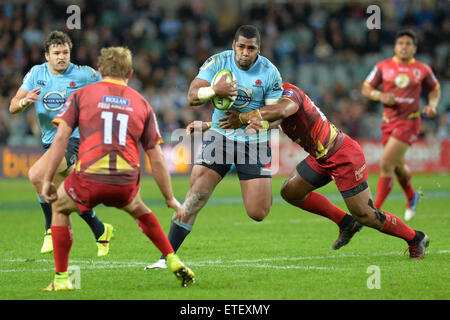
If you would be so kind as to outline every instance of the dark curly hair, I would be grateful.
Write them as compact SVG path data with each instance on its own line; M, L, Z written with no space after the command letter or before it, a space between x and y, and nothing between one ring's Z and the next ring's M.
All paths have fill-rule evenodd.
M238 41L239 36L242 36L248 39L255 38L256 38L258 46L260 46L261 41L260 37L260 33L258 29L255 26L251 25L242 25L236 30L234 41Z
M70 51L72 48L72 42L70 38L65 32L59 31L52 31L47 37L44 44L45 52L49 54L50 47L54 45L63 45L67 43L69 47Z

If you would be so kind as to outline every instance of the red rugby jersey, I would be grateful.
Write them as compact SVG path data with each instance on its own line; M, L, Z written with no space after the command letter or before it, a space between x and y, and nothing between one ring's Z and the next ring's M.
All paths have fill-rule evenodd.
M344 134L334 126L314 103L300 88L288 83L283 83L283 90L282 99L288 99L299 105L297 112L290 116L282 120L281 125L283 132L292 140L301 146L307 152L317 159L329 157L341 146L344 138Z
M429 66L413 59L409 62L402 62L395 57L383 60L376 65L365 80L365 85L369 85L375 89L381 84L383 92L390 92L394 94L396 103L392 106L384 105L383 120L386 122L391 122L399 120L412 119L420 116L420 97L423 86L430 91L435 89L440 84Z
M56 125L62 121L72 128L79 127L80 137L80 143L77 162L75 171L88 180L102 183L118 185L130 184L136 182L140 173L139 165L140 161L138 143L141 142L145 151L162 142L156 118L151 106L138 92L127 86L125 82L104 80L97 83L89 85L73 93L59 113L52 122Z

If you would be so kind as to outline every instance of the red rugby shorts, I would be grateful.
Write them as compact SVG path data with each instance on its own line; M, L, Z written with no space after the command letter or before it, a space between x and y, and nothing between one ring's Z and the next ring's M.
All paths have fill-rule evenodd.
M140 179L135 183L127 185L114 185L106 184L90 181L81 177L81 176L74 171L64 181L64 187L66 192L69 196L77 205L81 213L82 212L88 211L100 204L105 204L103 205L119 208L123 208L131 202L139 190L139 183Z
M383 122L381 126L382 134L382 142L384 146L391 136L411 146L418 138L420 131L421 118L418 117L414 119L402 120L396 121L392 123L387 123Z
M313 156L308 156L305 160L309 167L321 176L328 177L334 180L337 187L344 197L352 196L364 190L367 186L366 182L368 178L367 168L365 158L361 146L354 140L346 135L343 145L332 155L328 159L322 160L316 160Z

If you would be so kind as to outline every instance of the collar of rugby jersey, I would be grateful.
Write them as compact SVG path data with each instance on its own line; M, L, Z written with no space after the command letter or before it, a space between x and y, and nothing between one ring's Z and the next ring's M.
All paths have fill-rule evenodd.
M118 80L109 78L107 79L102 79L102 82L107 82L115 84L127 86L127 83L125 81L121 80Z
M392 58L394 62L398 63L402 63L413 64L415 62L415 58L411 58L409 61L405 62L402 61L395 56Z

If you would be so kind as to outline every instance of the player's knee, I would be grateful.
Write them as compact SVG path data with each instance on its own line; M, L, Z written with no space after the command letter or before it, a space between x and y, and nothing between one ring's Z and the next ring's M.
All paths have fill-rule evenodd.
M365 226L377 229L379 229L379 221L376 219L373 211L367 212L369 211L351 211L350 213L356 221Z
M61 202L59 202L57 201L52 204L52 209L53 215L56 217L53 219L58 220L62 217L66 216L70 216L72 212L76 211L63 205Z
M350 212L355 219L360 223L366 226L378 229L382 226L386 218L384 213L374 207L372 200L370 200L367 206L362 207L355 210L350 210Z
M381 171L387 174L394 174L397 166L396 164L391 162L392 161L385 160L381 160L380 165L380 167Z
M289 203L293 204L295 203L296 204L300 202L300 201L304 201L307 197L309 193L305 195L299 193L299 191L294 189L294 188L287 183L285 183L281 189L280 194L283 199Z
M394 172L398 179L401 180L406 180L410 178L411 173L408 167L403 164L400 164L395 167Z
M31 183L35 186L39 185L40 183L40 175L38 170L33 166L28 170L28 178Z
M270 210L270 206L264 206L266 207L257 208L247 209L247 213L249 217L258 222L260 222L264 220L267 215L268 215Z
M55 214L63 214L67 215L67 213L65 213L65 209L60 198L57 199L57 200L52 203L52 210L54 213Z
M125 207L125 211L127 211L132 217L136 219L142 215L151 211L143 202L141 199L133 199L133 201Z

